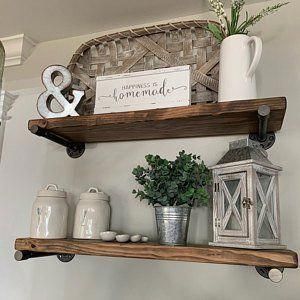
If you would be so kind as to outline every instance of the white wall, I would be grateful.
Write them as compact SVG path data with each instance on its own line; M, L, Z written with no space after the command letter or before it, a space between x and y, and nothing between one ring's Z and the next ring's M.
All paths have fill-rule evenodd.
M86 299L121 300L160 299L164 300L201 299L207 300L222 299L234 300L239 299L284 299L295 300L300 298L300 274L298 270L286 270L284 279L278 286L261 278L252 267L235 266L97 257L77 256L70 264L62 264L54 257L17 262L13 258L14 238L28 236L31 205L39 188L49 182L55 182L71 193L69 203L73 209L79 194L91 185L100 187L111 196L111 203L113 210L112 228L132 232L138 231L155 237L155 227L153 209L135 199L130 192L136 185L131 174L132 168L143 161L146 153L158 153L172 159L181 149L200 154L209 166L214 164L226 150L229 142L237 137L223 137L113 143L88 145L86 152L80 159L74 160L68 158L62 148L30 134L27 128L27 120L38 116L35 109L36 98L43 88L39 79L42 69L50 64L58 63L66 65L74 50L84 41L88 40L91 36L82 36L75 38L54 41L40 44L24 66L7 69L4 87L11 91L16 91L20 95L10 114L13 118L7 124L2 159L0 167L0 199L1 203L0 218L1 237L0 242L0 299L11 300L51 300L77 300ZM261 97L286 95L288 99L288 109L282 131L277 134L276 144L269 152L271 160L283 166L284 170L280 176L281 191L282 233L284 242L292 249L298 251L300 247L300 203L297 196L300 176L299 144L300 78L300 38L299 1L295 1L276 16L270 17L255 28L257 34L262 36L264 43L264 51L258 73L259 93ZM207 209L194 209L190 234L190 242L205 243L209 238ZM259 4L249 7L256 11L264 5Z

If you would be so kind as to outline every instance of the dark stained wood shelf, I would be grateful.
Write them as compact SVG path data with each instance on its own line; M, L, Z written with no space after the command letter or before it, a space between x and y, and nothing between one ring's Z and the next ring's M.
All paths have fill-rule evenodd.
M122 244L115 242L105 242L94 240L58 239L48 240L44 239L21 238L16 240L15 245L15 249L21 251L27 251L44 253L86 255L148 259L192 262L222 264L243 265L261 267L267 267L298 268L298 260L297 253L290 250L254 250L196 245L184 247L174 246L166 246L150 243L128 243Z
M31 120L29 122L29 130L35 133L37 128L41 128L46 131L50 132L63 138L68 141L85 143L139 140L173 138L197 137L257 133L258 129L258 108L262 105L268 105L271 110L270 116L268 120L268 131L277 131L281 129L286 109L286 99L283 97L272 98L205 104L199 104L186 107L171 108L106 114L74 117Z

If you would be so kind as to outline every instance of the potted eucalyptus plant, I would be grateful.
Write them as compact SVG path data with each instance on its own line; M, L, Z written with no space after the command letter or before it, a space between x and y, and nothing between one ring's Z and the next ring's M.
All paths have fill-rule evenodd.
M133 190L133 193L141 200L147 200L149 205L153 205L155 209L158 238L160 244L173 245L186 245L191 208L196 204L203 205L208 205L209 197L208 187L212 181L211 172L200 158L200 156L185 153L185 151L181 151L174 161L161 158L159 155L152 155L150 154L145 157L148 167L137 166L132 172L136 181L144 188L141 190Z
M262 42L260 38L253 36L249 38L249 28L261 21L265 17L278 11L283 6L287 5L289 2L280 3L266 8L254 15L250 15L246 10L244 19L242 21L242 13L246 0L231 0L230 16L225 12L223 0L208 0L212 11L215 13L218 19L218 23L210 22L206 28L221 44L220 57L219 92L219 101L245 100L257 98L256 84L255 77L255 72L260 60L262 52ZM254 54L252 55L251 46L254 45Z

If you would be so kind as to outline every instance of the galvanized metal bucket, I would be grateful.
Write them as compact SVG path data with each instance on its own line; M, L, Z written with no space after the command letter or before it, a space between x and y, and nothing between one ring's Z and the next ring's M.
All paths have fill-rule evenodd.
M186 245L187 239L188 230L190 218L191 207L180 207L156 206L155 209L156 219L158 238L159 243L165 245Z

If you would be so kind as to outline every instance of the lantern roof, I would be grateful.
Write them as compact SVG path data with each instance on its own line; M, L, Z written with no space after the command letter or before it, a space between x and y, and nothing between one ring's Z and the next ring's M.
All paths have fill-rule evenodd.
M272 164L272 162L268 159L268 155L266 151L262 148L259 142L253 141L247 138L248 139L244 139L235 141L229 143L229 149L226 153L218 162L216 166L212 167L212 169L217 168L222 166L220 165L230 164L230 166L235 165L240 165L244 163L255 163L269 167L274 169L281 170L281 168Z

